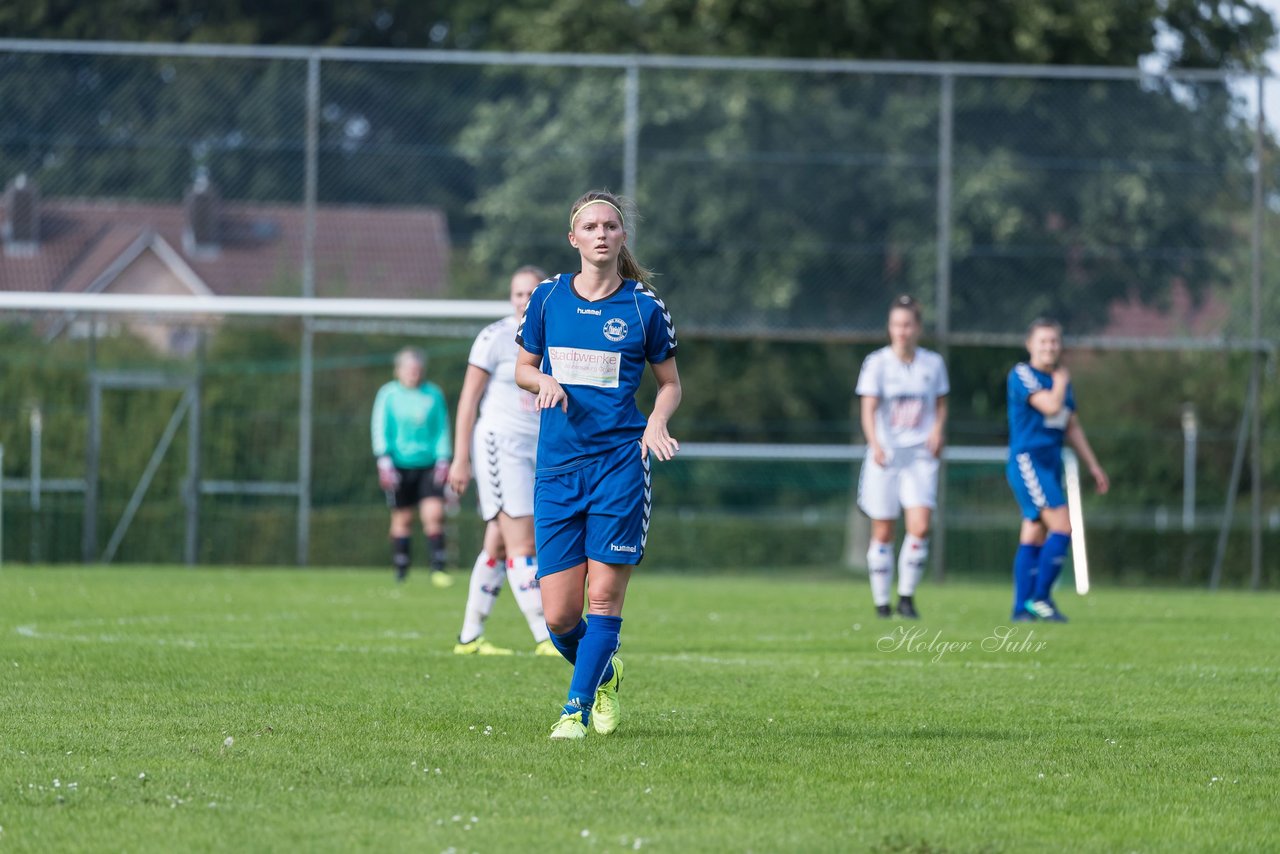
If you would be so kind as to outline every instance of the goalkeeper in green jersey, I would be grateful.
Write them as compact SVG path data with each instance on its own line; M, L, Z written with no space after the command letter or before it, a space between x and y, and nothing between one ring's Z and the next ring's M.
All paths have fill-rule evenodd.
M452 442L446 401L440 387L424 381L425 355L419 348L405 347L395 357L395 379L380 388L373 406L371 424L372 448L376 458L379 481L391 508L390 535L397 581L406 580L411 561L410 552L414 508L418 509L422 525L430 547L431 581L437 587L449 587L454 581L445 571L444 492L452 455Z

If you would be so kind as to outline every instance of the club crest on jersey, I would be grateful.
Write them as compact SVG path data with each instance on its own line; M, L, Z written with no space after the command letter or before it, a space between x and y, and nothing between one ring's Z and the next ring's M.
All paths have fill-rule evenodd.
M619 342L625 339L629 330L628 324L620 318L613 318L605 322L603 329L603 333L606 338L613 342Z

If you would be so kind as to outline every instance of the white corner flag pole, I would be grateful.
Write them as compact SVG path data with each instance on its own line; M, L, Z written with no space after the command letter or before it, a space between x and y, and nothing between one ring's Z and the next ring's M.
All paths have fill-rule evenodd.
M1080 482L1079 463L1077 456L1069 449L1065 449L1063 453L1064 471L1069 517L1072 533L1072 558L1077 594L1086 595L1090 588Z

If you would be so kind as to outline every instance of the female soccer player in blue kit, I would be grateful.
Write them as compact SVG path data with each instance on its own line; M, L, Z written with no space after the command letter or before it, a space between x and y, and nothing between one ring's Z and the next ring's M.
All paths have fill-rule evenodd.
M669 312L645 282L652 274L638 264L626 246L625 203L610 193L592 190L571 206L568 241L580 254L581 271L556 275L541 283L530 298L518 332L517 384L534 395L541 414L534 506L538 572L544 611L554 646L575 667L563 713L550 734L553 739L585 738L588 725L603 735L613 732L621 720L617 694L624 668L617 656L624 598L633 567L642 560L648 532L651 500L650 456L669 461L680 448L667 426L682 397L675 357L678 342ZM634 400L647 363L658 384L653 410L646 420Z
M1026 343L1030 361L1017 363L1007 377L1007 396L1010 443L1006 475L1023 515L1014 568L1013 620L1043 619L1062 622L1066 620L1052 599L1052 589L1071 543L1071 525L1061 477L1061 459L1064 440L1071 444L1092 474L1099 494L1109 489L1108 477L1098 462L1081 426L1068 370L1059 363L1062 347L1062 329L1056 321L1040 318L1031 323Z

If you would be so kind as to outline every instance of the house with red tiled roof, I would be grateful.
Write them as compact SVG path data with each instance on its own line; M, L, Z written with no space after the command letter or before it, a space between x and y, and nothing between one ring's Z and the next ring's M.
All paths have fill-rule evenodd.
M1108 323L1101 334L1107 336L1134 338L1219 338L1226 334L1231 316L1231 305L1219 292L1211 291L1198 301L1193 296L1185 281L1176 277L1170 287L1167 304L1162 307L1151 306L1132 296L1125 300L1117 300L1110 303Z
M0 291L241 296L301 296L306 213L302 205L254 203L222 200L213 184L199 178L187 191L183 203L74 198L42 198L34 182L21 175L9 183L0 210L3 249L0 253ZM315 294L322 297L416 298L443 296L447 291L450 245L445 214L437 208L382 207L319 205L315 215ZM172 347L150 335L161 350Z

